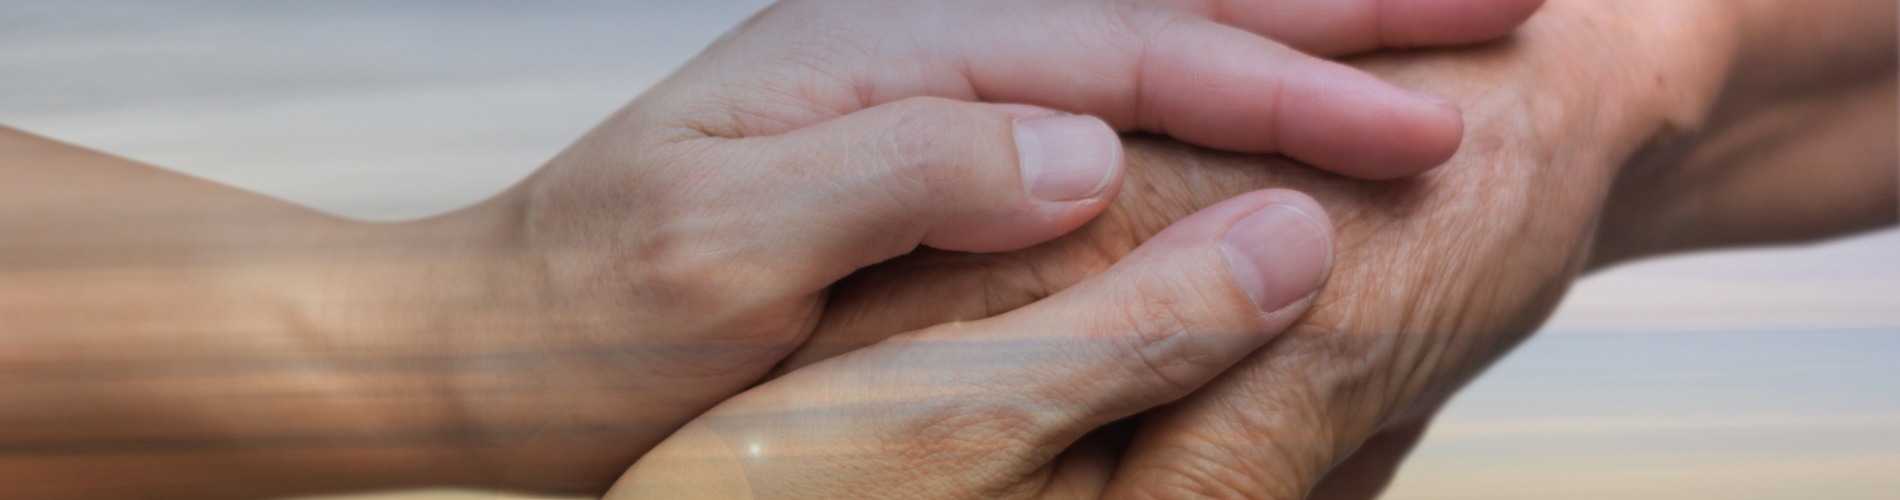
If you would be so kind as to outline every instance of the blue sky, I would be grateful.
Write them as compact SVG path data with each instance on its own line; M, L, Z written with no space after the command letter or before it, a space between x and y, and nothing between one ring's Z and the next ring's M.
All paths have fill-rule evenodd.
M359 218L399 219L431 214L469 203L515 182L599 120L766 2L370 2L274 3L13 1L0 16L0 122ZM1815 246L1687 256L1630 264L1584 280L1545 330L1455 401L1396 486L1391 498L1892 498L1900 489L1900 386L1900 232L1891 231Z

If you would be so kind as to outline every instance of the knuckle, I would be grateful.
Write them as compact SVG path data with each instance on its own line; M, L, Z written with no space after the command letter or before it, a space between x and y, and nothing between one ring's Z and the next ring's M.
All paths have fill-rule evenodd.
M892 454L908 458L907 463L934 464L967 470L973 467L992 467L1015 462L1000 457L1024 457L1046 452L1045 434L1050 427L1048 412L1036 404L1015 398L985 395L974 398L937 398L915 408L904 432L893 434L899 437L886 443Z
M948 139L959 129L958 125L965 117L957 105L934 97L918 97L918 99L905 99L894 105L895 118L878 144L878 153L886 163L895 169L926 169L937 162L947 146L953 146Z
M1199 386L1199 378L1193 374L1203 372L1220 357L1219 353L1202 351L1199 347L1205 344L1190 337L1214 333L1199 331L1197 319L1205 314L1196 297L1182 297L1179 287L1150 280L1143 280L1135 283L1130 289L1132 307L1123 308L1125 331L1112 337L1118 341L1114 346L1128 362L1129 369L1142 376L1161 382L1160 389L1176 394L1184 394Z
M967 106L947 100L934 98L913 98L895 104L897 117L875 145L873 153L883 169L875 174L888 178L895 185L921 189L933 197L948 194L956 183L964 180L971 172L965 168L971 153L968 143L959 139L969 133L977 117Z

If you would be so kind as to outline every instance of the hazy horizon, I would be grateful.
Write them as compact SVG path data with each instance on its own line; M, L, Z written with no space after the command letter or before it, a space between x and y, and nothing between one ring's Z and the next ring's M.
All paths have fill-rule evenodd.
M12 1L0 22L0 123L354 217L396 220L432 214L475 201L508 186L766 2L370 2L280 3L148 2L124 1ZM1890 230L1817 245L1678 256L1623 265L1583 280L1541 333L1458 397L1435 426L1387 498L1894 498L1900 491L1900 379L1893 366L1900 339L1900 231Z

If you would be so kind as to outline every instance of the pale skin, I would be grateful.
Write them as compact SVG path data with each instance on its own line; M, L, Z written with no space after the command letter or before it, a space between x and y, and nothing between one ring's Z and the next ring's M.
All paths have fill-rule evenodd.
M243 497L433 485L600 492L639 455L703 410L758 381L815 327L831 284L857 269L922 247L979 252L1019 250L1075 229L1105 208L1119 190L1123 162L1116 131L1149 131L1219 148L1290 154L1342 174L1381 179L1409 175L1437 164L1455 148L1462 129L1456 107L1289 48L1336 56L1393 45L1458 45L1506 34L1537 2L1493 0L1496 13L1472 3L1350 1L1321 8L1291 0L1241 8L1212 1L1008 2L1005 10L965 2L937 16L961 17L967 30L922 37L915 26L788 44L813 21L869 26L889 13L810 2L786 3L760 16L506 194L446 216L392 225L350 221L17 131L0 130L0 232L0 436L0 483L19 496ZM1302 257L1236 271L1234 289L1257 306L1246 338L1261 342L1305 311L1326 263L1325 214L1303 194L1267 190L1254 210L1294 211L1313 222L1288 239L1310 243ZM1016 24L1024 18L1070 30L1060 37ZM1213 53L1253 64L1211 65L1196 62ZM1201 358L1194 350L1124 353ZM837 52L855 46L894 50L870 55ZM1057 90L1035 84L1053 78L1077 83ZM1281 121L1335 126L1280 128ZM1051 57L1071 64L1025 66ZM976 98L1028 104L973 104ZM897 72L890 61L919 64Z
M1069 448L1074 433L1029 433L1028 446L1068 450L1063 454L994 456L977 443L924 457L877 455L879 449L908 449L882 441L855 454L886 458L887 469L849 467L794 474L799 460L732 459L695 478L728 491L814 484L845 491L946 483L934 470L990 470L947 496L978 494L1129 497L1372 498L1382 490L1445 399L1539 326L1577 275L1635 258L1709 247L1811 241L1900 223L1900 173L1896 173L1895 5L1892 1L1788 2L1664 2L1553 0L1506 45L1363 61L1374 73L1458 100L1468 112L1466 146L1447 166L1413 179L1375 185L1319 174L1274 159L1217 153L1164 142L1130 142L1129 181L1114 207L1079 232L1025 251L977 257L924 253L865 271L840 288L812 341L784 367L797 384L762 386L738 399L820 397L832 389L814 380L852 357L799 366L878 342L887 334L956 319L1007 317L1079 289L1169 223L1225 198L1260 186L1289 187L1315 195L1337 224L1336 266L1315 307L1298 325L1181 401ZM710 428L722 442L748 433L715 408L699 432L680 436L643 459L617 491L643 492L642 467L705 457ZM883 438L919 447L934 445L890 431ZM881 408L840 411L842 423ZM904 429L905 414L892 413L892 428ZM770 417L739 421L771 429Z
M1833 5L1758 3L1736 12L1686 3L1558 3L1511 44L1462 53L1367 62L1380 74L1457 99L1473 117L1466 147L1445 171L1397 184L1363 185L1252 157L1213 154L1147 139L1129 145L1129 183L1106 216L1075 235L1030 250L987 258L923 255L852 278L820 322L817 343L794 359L797 365L897 332L1010 311L1083 281L1183 215L1261 186L1290 185L1314 193L1339 225L1333 280L1298 326L1247 359L1225 375L1194 371L1211 382L1179 405L1147 418L1130 445L1116 439L1077 451L1123 457L1113 476L1078 476L1111 493L1207 492L1262 497L1321 496L1355 498L1376 491L1437 403L1541 320L1555 296L1484 289L1488 265L1521 278L1504 286L1559 291L1577 270L1685 248L1807 239L1894 224L1891 30L1890 2ZM514 445L467 438L479 431L440 398L468 380L442 376L448 367L499 379L510 357L441 355L439 344L397 336L322 336L335 321L355 332L504 332L517 289L464 285L468 269L496 263L465 236L511 232L458 217L372 228L15 133L3 142L9 155L67 167L41 185L22 167L10 168L9 215L89 200L165 196L141 206L85 204L79 218L8 218L7 234L44 235L8 240L7 319L24 332L115 332L124 338L6 336L7 395L29 399L38 415L10 413L9 431L36 438L65 437L103 455L58 457L28 445L0 460L0 481L72 494L254 495L422 484L502 483L489 459ZM1037 470L1033 461L872 463L879 470ZM348 305L458 304L452 318L366 313ZM1622 25L1621 18L1681 19L1646 7L1713 22L1706 31ZM368 285L343 297L284 284L331 283L360 272ZM1791 32L1786 23L1815 17L1859 22L1828 22L1826 33ZM1632 46L1712 54L1646 54L1655 66L1630 66ZM1781 43L1723 53L1754 33L1773 33ZM1768 65L1750 50L1810 50L1769 60L1813 67ZM1698 173L1693 182L1638 183L1637 170L1659 179ZM1827 187L1824 194L1783 189L1792 179ZM1375 295L1375 285L1395 282L1416 294ZM1077 303L1114 306L1077 284ZM1080 417L1071 427L1130 410L1124 406ZM1864 67L1866 72L1813 77L1817 69ZM446 297L400 285L449 284ZM1660 135L1676 138L1669 148L1641 148ZM286 317L303 320L270 336ZM965 483L995 490L983 476ZM1732 153L1741 144L1770 152ZM510 209L497 202L468 212Z

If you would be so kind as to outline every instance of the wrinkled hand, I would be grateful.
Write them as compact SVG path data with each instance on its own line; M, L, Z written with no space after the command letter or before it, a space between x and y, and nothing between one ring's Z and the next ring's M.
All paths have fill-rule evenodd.
M1509 43L1467 51L1365 61L1375 72L1463 103L1469 127L1465 146L1447 167L1412 179L1372 184L1329 176L1274 159L1216 153L1161 141L1130 141L1130 177L1115 207L1074 235L1026 251L989 256L925 252L856 275L838 290L810 345L785 365L787 369L924 325L986 317L1034 302L1104 269L1169 222L1224 197L1270 185L1312 193L1338 224L1337 266L1314 311L1294 329L1183 402L1147 416L1128 444L1109 494L1180 493L1259 498L1364 498L1377 493L1442 401L1539 326L1580 271L1628 258L1695 247L1814 237L1894 222L1892 55L1840 91L1841 82L1734 78L1752 47L1736 42L1735 15L1722 2L1553 2ZM1808 161L1814 153L1832 161L1842 179L1818 180ZM1801 181L1817 187L1813 192L1763 187ZM1750 208L1778 201L1797 210Z
M791 0L759 14L585 137L520 186L481 206L402 230L426 234L459 233L456 247L417 255L475 254L465 262L427 262L464 286L368 281L377 293L436 299L440 317L418 320L410 303L379 305L427 340L392 347L352 341L353 352L421 351L449 359L446 379L418 382L424 392L444 394L439 413L482 448L482 471L507 487L597 492L633 459L701 411L757 382L810 333L837 278L920 247L977 252L1021 249L1074 229L1105 207L1120 185L1120 150L1115 129L1161 132L1199 144L1256 152L1279 151L1345 174L1371 178L1399 177L1437 166L1457 145L1461 130L1457 107L1384 82L1371 74L1294 50L1341 54L1387 46L1461 43L1501 36L1539 4L1536 0L1336 2L1206 0L898 2ZM352 314L331 314L345 323L338 331L363 332ZM378 331L371 342L400 337Z
M887 340L875 346L811 366L738 395L701 416L644 457L618 483L609 498L886 498L927 496L949 498L1084 498L1098 495L1116 464L1112 456L1071 449L1090 432L1132 414L1179 399L1248 355L1303 315L1323 279L1331 245L1330 230L1312 199L1291 191L1267 190L1229 200L1177 222L1103 274L1032 305L993 318L934 326ZM1111 442L1098 436L1082 447Z

